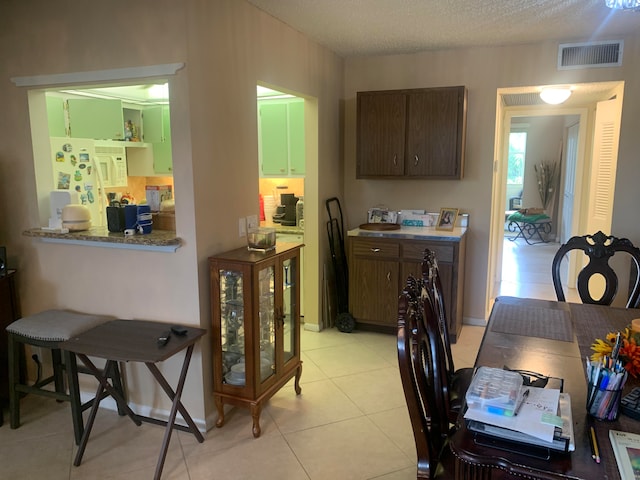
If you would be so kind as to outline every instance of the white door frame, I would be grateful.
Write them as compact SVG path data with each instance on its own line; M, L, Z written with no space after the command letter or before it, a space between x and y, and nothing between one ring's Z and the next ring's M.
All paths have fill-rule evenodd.
M498 89L497 94L496 134L494 152L492 198L492 205L486 291L485 316L488 316L501 279L502 261L502 252L504 232L504 215L506 204L506 185L508 150L508 141L512 118L517 117L568 115L577 115L580 119L576 175L577 180L575 200L575 205L581 205L582 199L582 180L587 163L591 157L585 153L590 146L587 133L594 128L589 124L590 118L588 107L538 106L531 106L505 107L501 95L527 92L531 92L530 88L514 88ZM572 224L576 231L580 230L580 208L574 208Z

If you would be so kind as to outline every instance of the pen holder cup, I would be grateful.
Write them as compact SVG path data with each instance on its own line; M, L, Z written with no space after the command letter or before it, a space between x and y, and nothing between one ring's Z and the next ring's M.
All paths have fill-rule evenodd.
M611 421L617 420L619 412L622 393L622 388L610 390L589 382L587 400L587 411L590 416L598 420Z

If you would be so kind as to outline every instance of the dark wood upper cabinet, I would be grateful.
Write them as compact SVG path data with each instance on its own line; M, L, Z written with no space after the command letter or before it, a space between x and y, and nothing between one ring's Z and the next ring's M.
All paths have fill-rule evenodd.
M466 120L467 89L462 86L404 90L361 92L357 93L357 178L410 178L461 179L463 174Z

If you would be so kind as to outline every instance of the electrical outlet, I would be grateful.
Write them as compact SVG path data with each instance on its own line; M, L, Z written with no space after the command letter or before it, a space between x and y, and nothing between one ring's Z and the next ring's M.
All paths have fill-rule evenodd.
M238 223L239 229L239 237L245 237L246 235L246 220L244 217L240 217L242 218L239 218L239 225Z
M251 215L246 217L247 225L247 229L257 228L259 227L258 216L256 215Z

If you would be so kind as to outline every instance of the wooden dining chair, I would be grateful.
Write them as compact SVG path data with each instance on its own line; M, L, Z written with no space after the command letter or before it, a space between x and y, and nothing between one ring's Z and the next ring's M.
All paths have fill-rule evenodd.
M618 292L618 276L609 264L609 260L618 252L626 252L635 266L635 279L631 278L633 285L629 290L629 296L626 304L626 308L638 308L640 303L640 256L640 250L631 243L628 239L605 235L601 230L592 235L576 236L569 239L565 244L561 245L552 262L552 278L558 301L566 301L561 279L560 269L563 258L572 250L580 250L588 256L589 261L579 273L577 279L577 290L583 303L605 305L611 305ZM589 288L590 279L595 276L600 276L604 279L605 285L604 292L600 298L594 298Z
M446 369L448 377L450 410L448 419L454 424L463 406L466 392L472 380L474 369L469 367L456 370L455 368L449 336L448 323L444 301L442 284L439 273L436 255L433 250L425 249L422 267L422 279L426 292L430 294L436 314L439 328L439 334L445 353Z
M417 457L417 479L446 478L453 478L455 461L447 442L452 432L448 418L448 404L446 392L447 377L444 360L445 354L434 327L437 323L435 310L429 297L415 297L414 293L406 290L399 296L397 345L399 369L415 442Z

